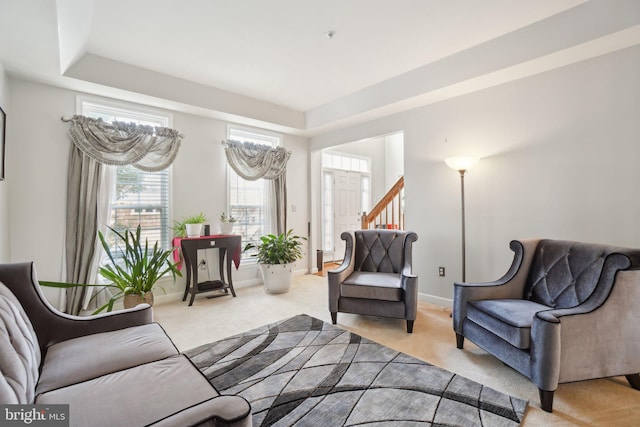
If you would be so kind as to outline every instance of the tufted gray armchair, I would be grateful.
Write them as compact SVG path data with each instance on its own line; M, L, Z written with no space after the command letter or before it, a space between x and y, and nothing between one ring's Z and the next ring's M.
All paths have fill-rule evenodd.
M553 404L553 394L559 383L624 375L634 389L640 389L640 277L640 250L577 242L538 239L532 240L512 241L510 245L515 254L510 270L499 280L487 283L454 283L453 323L458 348L462 349L465 337L530 379L538 386L542 409L551 413Z
M418 239L415 232L381 229L373 230L358 230L353 233L345 232L341 234L341 238L346 241L346 249L342 265L338 269L328 272L329 294L329 307L334 325L337 321L337 313L342 312L405 319L407 323L407 332L411 334L417 311L417 293L418 279L412 272L412 243Z

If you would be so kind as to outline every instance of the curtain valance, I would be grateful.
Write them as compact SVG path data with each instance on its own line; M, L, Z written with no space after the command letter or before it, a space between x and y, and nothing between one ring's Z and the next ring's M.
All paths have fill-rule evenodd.
M259 144L248 142L241 142L232 140L222 141L224 147L228 163L239 176L247 180L255 180L262 178L271 180L279 178L285 173L287 162L291 154L283 147L271 147L263 144Z
M119 122L107 123L99 119L95 119L75 114L71 119L62 119L70 123L68 133L73 142L83 153L101 163L112 165L126 165L131 164L139 169L150 172L154 172L167 168L176 157L183 135L174 129L141 125Z

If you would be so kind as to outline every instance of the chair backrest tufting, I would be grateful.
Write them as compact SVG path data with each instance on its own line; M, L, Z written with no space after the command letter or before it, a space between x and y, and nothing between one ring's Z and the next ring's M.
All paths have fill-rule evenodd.
M370 230L359 230L355 231L355 261L354 270L359 271L393 273L401 273L404 263L404 248L406 237L410 232L404 231L380 229L374 229Z
M567 308L574 307L582 303L594 293L599 284L611 287L617 270L630 267L631 260L627 258L615 257L616 261L606 264L608 258L613 254L618 254L626 249L611 246L570 241L550 240L541 240L536 249L524 293L524 298L554 308ZM620 262L621 258L627 262Z

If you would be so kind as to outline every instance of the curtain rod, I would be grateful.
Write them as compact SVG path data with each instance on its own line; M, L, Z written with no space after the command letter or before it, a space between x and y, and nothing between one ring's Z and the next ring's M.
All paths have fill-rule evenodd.
M62 116L61 119L62 122L69 122L73 121L74 116ZM94 120L99 120L103 122L104 125L108 127L113 128L113 127L110 123L102 121L102 119L96 119ZM169 129L173 131L174 129L161 126L149 126L147 127L156 128L160 128ZM179 138L184 138L184 134L178 133ZM148 126L146 125L141 125L144 126Z
M266 147L267 149L276 151L279 149L281 149L290 154L291 154L291 151L286 149L281 145L274 147L267 144L263 144L252 142L228 139L226 140L222 140L221 143L225 148L229 146L229 142L234 142L251 146L262 147Z

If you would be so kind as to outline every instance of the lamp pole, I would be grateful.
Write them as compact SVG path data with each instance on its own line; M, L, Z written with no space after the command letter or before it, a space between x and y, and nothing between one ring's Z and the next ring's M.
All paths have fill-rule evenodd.
M464 181L464 175L466 171L465 169L458 170L460 174L461 188L461 225L462 247L462 282L466 282L466 244L465 221L465 204Z
M465 201L464 180L464 176L467 170L478 162L478 159L474 157L452 157L445 159L445 162L450 168L458 171L460 175L461 191L461 214L462 258L462 282L466 282L466 241L465 218Z

